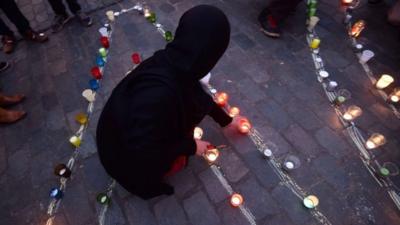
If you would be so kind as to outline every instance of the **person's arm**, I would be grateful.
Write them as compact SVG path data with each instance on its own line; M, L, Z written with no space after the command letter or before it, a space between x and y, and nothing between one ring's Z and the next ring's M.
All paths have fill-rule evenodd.
M221 127L224 127L228 125L232 122L232 118L219 106L213 101L212 104L212 108L209 114L208 115L212 117Z

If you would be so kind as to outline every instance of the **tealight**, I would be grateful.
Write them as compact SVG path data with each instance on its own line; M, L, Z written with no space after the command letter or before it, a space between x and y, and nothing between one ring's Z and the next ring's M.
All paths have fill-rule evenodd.
M202 138L203 134L203 130L199 127L195 127L194 132L194 138L200 140Z
M365 144L368 149L374 149L385 144L386 143L386 139L383 135L378 133L373 133L368 139Z
M54 174L61 177L68 178L70 177L72 172L71 171L65 164L59 164L55 167L54 172Z
M251 125L247 118L242 118L239 120L239 124L238 129L240 133L247 134L250 130L252 126Z
M78 136L74 135L75 136L72 136L69 140L72 145L77 148L81 145L81 140Z
M219 156L219 152L217 148L211 148L213 149L208 149L205 153L204 155L207 160L207 161L211 163L216 161Z
M400 88L395 88L391 94L390 94L389 98L392 102L396 103L400 101Z
M229 114L231 117L235 117L235 116L239 115L240 111L241 110L237 107L231 107L229 110Z
M107 11L106 14L107 18L111 21L114 21L115 19L114 12L110 10L111 11Z
M269 148L265 148L267 149L264 149L263 153L264 157L268 158L272 157L273 153L272 152Z
M360 107L352 105L352 107L351 105L343 115L343 118L348 121L351 121L360 116L361 116L362 112L362 109Z
M108 194L102 193L101 193L97 195L96 200L101 204L106 205L104 204L109 204L111 200L107 195Z
M305 198L304 197L303 203L306 208L312 209L318 206L319 202L319 199L314 195L310 195Z
M93 102L95 99L95 92L94 92L90 89L86 89L82 92L82 96L89 102Z
M243 197L239 194L237 193L235 193L231 196L230 203L233 207L240 207L238 206L242 205L243 201Z
M394 82L394 81L393 77L387 74L383 74L377 82L375 86L379 89L383 89L387 87Z
M223 92L219 92L215 94L215 100L218 105L222 107L226 105L228 101L229 96L228 95L227 93Z

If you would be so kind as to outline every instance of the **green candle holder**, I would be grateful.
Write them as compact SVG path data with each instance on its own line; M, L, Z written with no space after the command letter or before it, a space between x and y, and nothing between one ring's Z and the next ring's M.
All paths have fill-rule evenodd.
M97 195L96 200L101 204L105 205L110 203L111 201L111 199L106 195L108 194L102 193L101 193Z
M172 32L168 31L166 31L164 35L164 37L167 42L171 42L173 40L173 36Z
M151 12L149 16L147 18L148 21L152 23L155 23L156 21L156 14L153 12Z

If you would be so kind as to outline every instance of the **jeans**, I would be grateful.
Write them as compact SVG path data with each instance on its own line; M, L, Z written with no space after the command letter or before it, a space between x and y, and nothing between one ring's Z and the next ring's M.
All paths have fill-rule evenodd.
M8 18L17 28L21 35L24 35L27 31L31 29L28 21L19 9L14 0L0 0L0 7ZM0 19L0 35L2 35L13 36L13 32L7 26L1 18Z

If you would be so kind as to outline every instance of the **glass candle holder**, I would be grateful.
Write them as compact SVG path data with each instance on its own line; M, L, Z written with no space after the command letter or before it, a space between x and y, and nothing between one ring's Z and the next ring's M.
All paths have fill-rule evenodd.
M314 195L310 195L308 196L303 199L303 203L306 208L312 209L318 206L319 202L319 199Z
M400 88L395 88L392 93L391 93L389 97L390 101L391 101L395 103L399 102L400 100Z
M252 126L248 120L247 118L241 118L239 121L238 129L240 133L246 134L251 130Z
M194 138L200 140L201 140L201 139L203 135L203 129L202 129L199 127L195 127L193 134L194 134Z
M222 107L226 105L228 101L229 97L227 93L223 92L219 92L215 94L215 101L218 105Z
M386 142L386 138L381 134L377 133L373 133L368 139L365 144L367 149L374 149L385 144Z
M232 107L229 109L229 113L228 114L232 117L234 117L240 114L240 109L237 107Z
M78 136L74 135L75 136L72 136L69 140L72 145L77 148L81 145L81 140Z
M107 195L106 193L99 193L96 198L97 202L104 205L109 204L111 200Z
M54 174L61 177L68 178L70 177L72 172L71 171L65 164L59 164L55 167L54 172Z
M394 82L394 78L391 76L387 74L383 74L378 80L375 85L377 89L383 89L387 87Z
M352 27L349 32L349 35L355 38L357 38L361 33L364 29L366 24L364 20L360 20L356 22Z
M349 107L343 115L343 119L345 119L347 121L352 121L358 117L361 116L362 112L362 109L360 107L353 105Z
M63 196L63 192L58 188L52 188L50 191L49 196L54 199L58 200L62 198Z
M218 159L219 155L219 150L216 148L214 147L209 149L205 152L204 156L208 162L212 163L214 162Z

